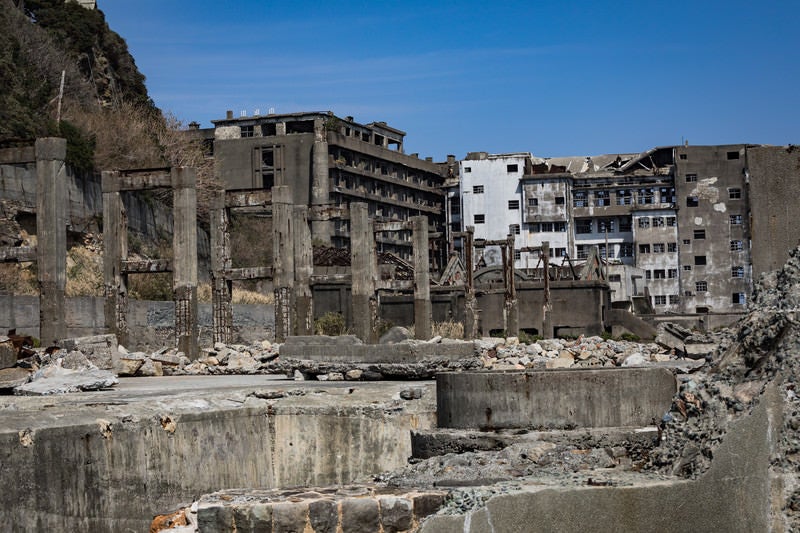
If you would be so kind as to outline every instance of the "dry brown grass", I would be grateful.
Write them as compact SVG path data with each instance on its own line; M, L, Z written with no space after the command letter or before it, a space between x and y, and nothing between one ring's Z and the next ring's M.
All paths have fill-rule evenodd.
M432 335L450 339L464 339L464 327L463 323L452 321L446 321L442 322L432 322ZM405 329L408 329L413 337L415 334L415 328L413 324Z
M270 305L274 303L274 295L270 294L265 294L255 291L234 287L232 294L232 303L239 304ZM210 283L204 283L199 285L197 290L198 302L209 303L212 301L212 288Z
M16 295L24 295L39 296L39 291L35 263L0 263L0 292L8 293Z
M84 247L76 246L68 251L67 257L66 296L70 297L87 296L102 296L104 292L103 265L101 255L90 251Z

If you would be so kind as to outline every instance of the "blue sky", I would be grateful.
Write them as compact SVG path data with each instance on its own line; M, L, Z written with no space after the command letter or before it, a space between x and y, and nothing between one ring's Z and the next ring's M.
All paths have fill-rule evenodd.
M764 0L760 2L701 0L664 2L554 1L501 2L453 1L448 2L192 0L97 0L111 28L125 38L157 106L188 123L194 119L207 128L227 110L254 112L332 111L364 123L380 120L407 132L405 150L442 161L448 153L463 158L469 151L507 152L526 151L542 157L637 152L659 145L740 143L800 144L800 25L800 1Z

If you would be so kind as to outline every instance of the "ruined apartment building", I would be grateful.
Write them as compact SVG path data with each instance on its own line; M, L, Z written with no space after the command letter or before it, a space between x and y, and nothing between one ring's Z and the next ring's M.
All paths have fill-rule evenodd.
M445 232L445 195L442 189L447 173L447 165L403 153L403 144L406 133L381 122L358 124L352 117L340 118L329 112L307 112L234 118L232 112L228 112L226 119L214 121L214 153L217 176L227 189L266 189L282 185L290 186L294 204L322 208L347 208L352 201L368 203L369 215L377 221L407 221L410 217L423 215L428 216L430 231ZM312 221L312 235L315 241L341 247L349 247L349 220L343 218ZM412 247L410 231L377 233L376 240L379 251L390 252L404 259L411 258Z
M624 154L593 157L540 159L525 153L503 154L470 153L460 164L462 225L474 225L476 238L499 239L510 233L515 234L515 248L534 247L549 240L553 256L584 260L594 247L615 266L608 274L613 299L621 307L633 297L649 295L649 304L656 313L744 312L754 273L758 274L783 263L800 235L799 225L788 213L790 197L782 192L798 186L798 154L790 148L747 145L659 147L641 154ZM516 268L534 268L538 257L517 251ZM496 258L487 250L482 259L489 264Z

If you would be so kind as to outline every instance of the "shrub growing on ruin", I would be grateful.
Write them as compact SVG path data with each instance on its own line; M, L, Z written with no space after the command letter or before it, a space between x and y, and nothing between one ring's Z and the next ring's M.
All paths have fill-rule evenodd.
M346 325L344 316L342 314L334 312L328 312L313 322L314 324L315 333L320 335L337 336L342 335L346 333Z

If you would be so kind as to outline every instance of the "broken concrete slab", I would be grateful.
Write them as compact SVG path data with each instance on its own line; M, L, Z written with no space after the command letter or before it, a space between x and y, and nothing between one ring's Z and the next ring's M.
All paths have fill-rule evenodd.
M114 361L119 353L116 335L108 334L64 339L59 342L58 346L68 351L76 350L81 352L98 368L111 371L114 367Z
M119 380L113 373L106 370L96 369L73 370L63 368L57 365L50 365L39 370L31 376L31 381L14 388L14 395L33 395L37 396L61 394L85 391L93 391L106 389L118 384Z
M312 361L319 361L331 363L391 363L395 364L414 363L434 359L456 360L475 356L475 347L472 341L467 341L448 343L430 343L416 341L383 345L378 349L370 345L350 343L345 342L329 344L324 340L317 338L316 342L305 341L301 343L288 341L297 337L290 337L280 348L280 356L284 358Z
M0 369L3 369L13 367L17 361L17 350L9 337L2 336L0 339Z
M0 369L0 394L5 394L10 392L11 390L28 382L29 379L32 372L26 369L16 367Z

